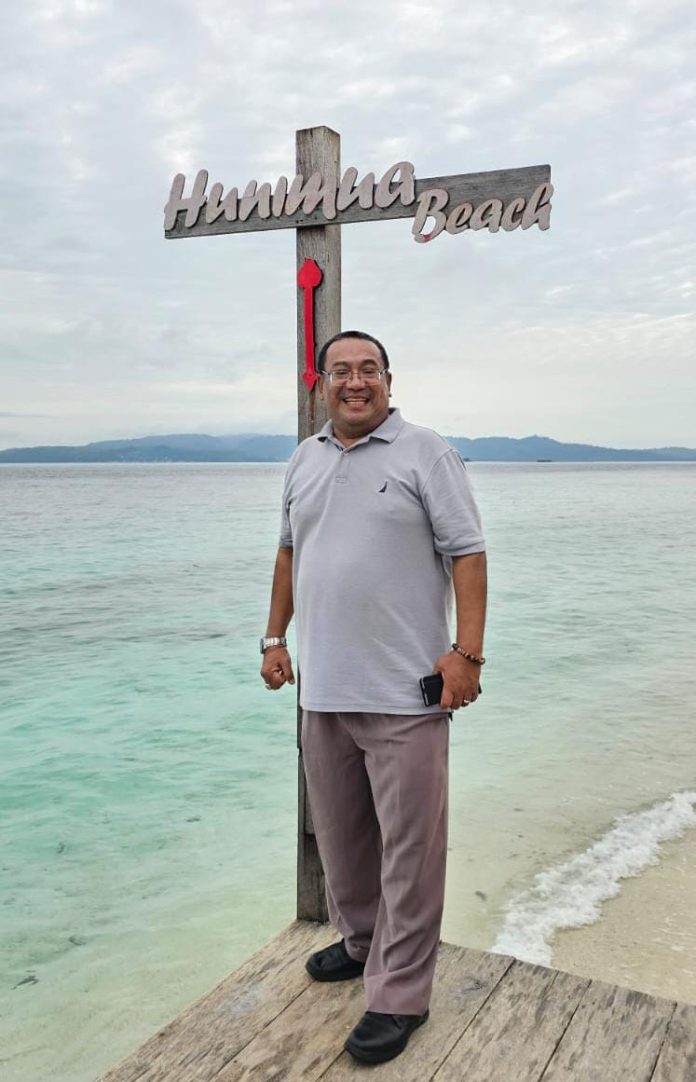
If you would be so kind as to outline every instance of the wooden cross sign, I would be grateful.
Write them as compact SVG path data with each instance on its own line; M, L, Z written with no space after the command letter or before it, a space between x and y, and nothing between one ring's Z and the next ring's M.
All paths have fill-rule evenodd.
M216 182L207 193L208 172L201 169L195 178L190 195L184 198L185 176L179 173L174 179L165 211L165 236L172 238L283 228L302 228L314 225L339 224L405 217L415 217L412 233L418 243L428 242L445 230L453 234L486 228L491 232L525 229L536 223L542 229L549 228L552 190L549 166L544 166L416 180L412 163L402 160L391 166L377 182L374 173L367 173L359 182L356 168L348 167L339 179L337 160L323 163L324 168L315 168L307 178L300 170L300 138L314 134L329 147L335 134L324 127L298 132L298 172L290 186L286 177L280 177L272 191L270 182L249 181L241 197L235 186L225 194L222 183ZM434 226L426 233L423 226L432 217Z
M340 225L397 218L413 218L412 235L422 245L443 233L458 234L469 230L508 231L531 228L549 229L552 191L549 165L430 178L417 180L411 162L396 162L379 178L369 171L361 179L353 166L340 173L340 135L325 126L300 130L296 134L296 175L290 183L283 175L275 183L248 181L241 195L235 186L226 191L219 181L208 187L208 171L198 171L189 194L185 196L186 177L180 173L174 178L165 211L165 237L172 239L284 228L296 229L297 266L298 384L298 439L314 433L325 421L322 404L312 392L316 381L314 342L321 344L341 329Z
M208 173L200 169L188 195L184 195L186 180L182 173L174 178L165 211L165 237L172 239L284 228L296 229L297 285L298 439L314 434L326 420L322 400L312 392L318 378L315 365L315 342L321 344L341 330L341 276L340 241L341 225L397 218L413 218L412 235L417 243L428 243L445 231L453 235L486 228L490 232L524 230L536 224L542 230L549 229L552 189L548 165L416 180L413 164L404 160L394 164L379 178L368 172L361 179L353 166L340 173L340 135L325 126L296 131L296 175L290 183L282 176L274 185L249 181L241 195L235 186L226 191L218 181L207 190ZM298 918L326 920L323 880L306 794L298 727L299 771Z

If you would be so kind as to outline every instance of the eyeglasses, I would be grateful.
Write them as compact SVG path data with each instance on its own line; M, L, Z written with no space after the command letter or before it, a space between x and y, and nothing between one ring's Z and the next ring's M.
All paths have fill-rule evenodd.
M386 370L378 368L377 366L368 365L355 370L347 368L339 367L331 371L322 373L332 386L341 386L346 384L353 378L357 376L359 380L365 383L374 385L379 383L384 377Z

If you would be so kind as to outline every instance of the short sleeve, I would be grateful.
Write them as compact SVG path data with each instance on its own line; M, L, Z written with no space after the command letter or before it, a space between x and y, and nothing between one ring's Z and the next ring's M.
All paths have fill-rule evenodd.
M290 520L289 511L294 473L294 467L300 448L298 447L294 451L289 460L286 470L283 487L279 543L279 547L293 548L293 539L292 528Z
M422 494L424 505L432 525L436 552L449 557L484 552L485 546L480 517L465 465L456 450L450 449L438 459L425 482Z
M293 548L293 537L289 514L288 482L286 476L286 481L284 486L282 500L279 547Z

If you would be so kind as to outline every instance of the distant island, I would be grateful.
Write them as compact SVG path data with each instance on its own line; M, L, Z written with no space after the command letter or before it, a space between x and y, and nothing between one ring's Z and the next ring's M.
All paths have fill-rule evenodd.
M79 446L42 446L7 449L0 452L0 463L195 462L286 462L297 444L295 436L246 433L237 435L215 436L200 434L177 434L95 442ZM469 438L448 436L448 441L467 461L528 462L696 462L696 449L673 447L642 449L611 448L586 444L560 442L544 436L535 435L522 438L496 437Z

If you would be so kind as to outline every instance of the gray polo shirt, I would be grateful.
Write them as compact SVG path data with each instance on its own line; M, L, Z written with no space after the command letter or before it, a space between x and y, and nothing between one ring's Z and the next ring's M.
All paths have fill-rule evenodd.
M309 710L407 713L425 712L418 679L432 671L433 662L450 648L452 602L451 557L485 551L480 520L464 464L455 450L435 432L406 422L394 408L386 420L371 433L346 449L334 435L330 421L319 434L301 442L289 461L284 488L280 547L293 547L293 586L302 706Z

